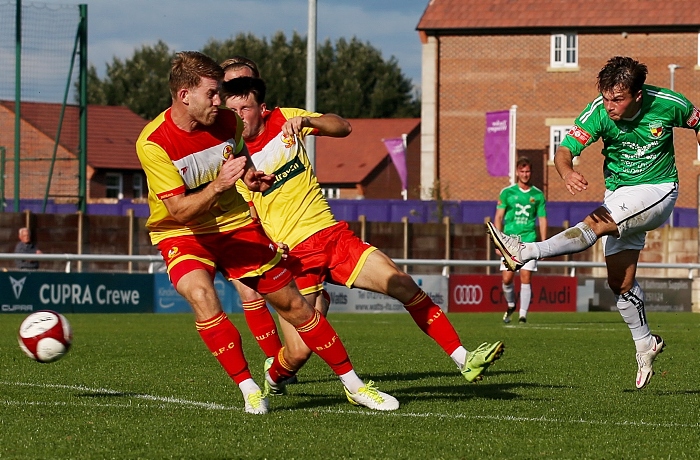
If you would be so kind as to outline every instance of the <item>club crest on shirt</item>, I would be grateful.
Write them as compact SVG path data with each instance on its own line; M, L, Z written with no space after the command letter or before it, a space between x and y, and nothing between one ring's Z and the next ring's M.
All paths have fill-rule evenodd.
M224 160L226 160L231 156L233 152L233 148L230 144L226 144L223 149L222 155L223 155Z
M649 128L651 133L653 137L657 138L661 136L663 133L663 127L662 123L658 122L653 122L649 124Z
M167 256L169 261L170 260L171 260L179 254L179 248L177 247L172 247L168 252Z
M294 136L290 137L288 137L282 136L282 141L285 146L285 148L289 149L290 148L295 144L295 140Z

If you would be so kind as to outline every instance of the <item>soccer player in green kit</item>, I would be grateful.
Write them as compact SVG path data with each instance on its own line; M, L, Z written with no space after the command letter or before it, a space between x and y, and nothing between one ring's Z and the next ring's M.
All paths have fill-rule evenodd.
M678 195L678 181L672 132L674 127L693 129L700 144L700 110L681 94L666 89L644 84L648 68L631 57L617 57L610 59L598 74L597 84L600 94L578 117L556 152L555 165L571 195L586 190L588 181L573 168L573 158L598 139L603 139L604 173L606 188L603 204L575 226L539 243L522 243L518 238L505 235L488 222L487 231L512 271L527 261L583 251L602 237L608 276L608 283L617 300L617 307L630 330L635 344L638 367L635 384L638 389L645 388L653 375L653 362L665 346L663 339L649 330L644 307L644 293L635 279L639 253L644 246L646 232L660 227L670 216Z
M506 234L519 236L523 242L537 242L537 234L536 229L539 220L539 226L540 240L544 240L546 236L547 223L544 194L540 189L530 183L531 179L531 161L526 157L520 157L516 163L516 183L503 189L499 195L494 221L494 226ZM537 261L533 259L519 268L521 285L520 296L519 322L525 324L532 294L531 285L532 272L537 271ZM506 264L501 266L502 274L502 289L507 305L507 310L503 317L504 323L510 323L512 315L516 310L515 302L514 277L516 272L508 270Z

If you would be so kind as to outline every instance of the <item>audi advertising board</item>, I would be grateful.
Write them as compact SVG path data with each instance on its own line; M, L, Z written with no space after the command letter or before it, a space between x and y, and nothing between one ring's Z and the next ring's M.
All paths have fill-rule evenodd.
M502 279L500 275L451 275L449 279L449 295L448 312L503 312L506 308L506 303L502 293ZM532 299L529 311L539 312L575 312L577 305L577 278L565 276L533 275L532 280ZM515 276L516 306L519 305L520 284L519 277Z

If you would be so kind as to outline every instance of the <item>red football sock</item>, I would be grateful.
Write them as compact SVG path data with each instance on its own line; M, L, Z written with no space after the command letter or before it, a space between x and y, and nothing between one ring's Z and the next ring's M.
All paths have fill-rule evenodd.
M212 353L218 360L224 369L238 385L246 379L252 378L248 365L243 353L241 336L236 328L228 319L226 313L222 312L209 320L195 322L196 328L204 342Z
M419 290L409 302L404 306L420 329L430 337L450 356L461 344L460 339L454 328L442 310L431 299L423 290Z
M301 338L308 347L328 364L337 375L342 375L353 370L353 368L346 350L336 332L327 320L319 312L314 310L315 314L313 318L296 328Z
M261 349L267 357L274 357L282 347L282 344L277 330L277 326L271 313L267 307L265 299L261 298L256 300L248 302L243 302L242 305L246 322Z
M273 362L268 372L272 380L277 383L281 382L291 377L296 374L296 371L291 369L291 367L284 358L283 353L284 348L282 347L277 354L276 358Z

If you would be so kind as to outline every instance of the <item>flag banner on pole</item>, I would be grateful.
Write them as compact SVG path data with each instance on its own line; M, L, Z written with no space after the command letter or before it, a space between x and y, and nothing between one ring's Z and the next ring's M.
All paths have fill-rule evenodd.
M509 110L504 111L490 112L486 112L486 129L484 139L484 154L488 173L493 177L509 176Z
M390 139L384 139L383 141L401 180L402 190L407 190L407 177L406 154L403 138L392 138Z

